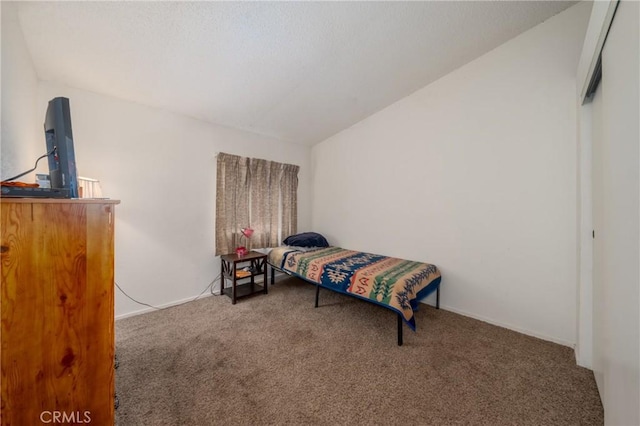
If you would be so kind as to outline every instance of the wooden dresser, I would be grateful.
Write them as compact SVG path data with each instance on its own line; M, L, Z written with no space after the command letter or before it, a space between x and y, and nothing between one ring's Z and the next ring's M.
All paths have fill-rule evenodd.
M32 425L50 423L112 425L114 421L114 215L116 200L37 199L1 198L0 202L1 220L1 301L1 425Z

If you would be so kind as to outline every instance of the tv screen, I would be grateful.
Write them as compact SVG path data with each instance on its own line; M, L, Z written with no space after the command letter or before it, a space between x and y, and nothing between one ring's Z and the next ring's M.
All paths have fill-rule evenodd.
M62 97L58 97L49 101L48 107L46 113L44 127L47 151L49 154L48 159L51 187L57 189L64 189L68 191L70 198L79 198L76 164L70 114L69 99Z

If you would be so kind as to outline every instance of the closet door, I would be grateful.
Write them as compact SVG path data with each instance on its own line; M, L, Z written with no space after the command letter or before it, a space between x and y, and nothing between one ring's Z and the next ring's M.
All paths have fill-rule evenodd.
M596 93L593 117L599 136L594 135L594 218L595 230L594 253L594 370L604 406L605 424L640 424L640 321L640 115L640 37L639 30L640 4L634 1L620 1L602 52L602 79Z
M596 343L602 341L604 337L604 330L603 326L605 317L603 308L604 292L602 273L603 235L603 228L602 224L604 201L603 203L602 150L603 125L602 120L602 93L604 89L601 84L594 96L591 107L592 112L592 195L593 209L592 213L593 227L593 288L593 338L594 346L592 367L600 395L604 395L604 386L603 373L604 359L603 346Z

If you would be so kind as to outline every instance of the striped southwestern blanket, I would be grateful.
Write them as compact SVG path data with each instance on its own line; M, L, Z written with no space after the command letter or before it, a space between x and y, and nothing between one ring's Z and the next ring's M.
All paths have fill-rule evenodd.
M300 251L293 247L278 247L269 252L269 263L279 269L305 280L339 292L355 296L383 306L400 313L411 329L415 331L414 310L417 310L418 302L437 289L440 284L441 276L438 268L434 265L344 249L339 247L331 247L308 251Z

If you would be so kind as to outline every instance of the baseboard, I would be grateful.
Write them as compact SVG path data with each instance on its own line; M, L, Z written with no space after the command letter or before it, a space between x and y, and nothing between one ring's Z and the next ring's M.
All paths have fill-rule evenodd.
M514 331L530 336L569 347L575 350L575 343L536 332L509 324L479 315L474 314L448 306L440 303L440 308L448 311L485 322L494 325Z
M526 329L488 318L451 307L440 303L440 309L446 310L458 314L478 320L497 326L521 333L523 334L569 347L575 350L575 343L549 336ZM431 301L432 296L436 297L433 294L426 298L420 302L430 306L435 307L435 300ZM288 277L288 275L281 272L276 272L276 278L279 276L283 276Z
M212 294L208 291L200 296L196 295L182 299L174 301L169 302L164 304L156 305L157 309L152 308L148 307L139 310L118 315L115 316L115 320L117 320L135 316L147 313L153 312L159 309L163 309L179 305L193 301L198 297L198 300L208 297L212 296L216 296L219 294Z
M115 316L115 320L117 320L153 312L159 309L163 309L179 305L193 301L197 298L199 300L207 297L220 295L220 290L219 287L214 289L214 293L207 291L203 294L199 296L195 295L182 299L173 301L159 305L155 305L158 309L146 307L139 310L118 315ZM256 276L254 281L258 284L263 284L262 276ZM231 282L226 280L225 288L231 287ZM287 275L282 273L276 272L276 283L278 280L279 275ZM266 281L269 282L269 277Z
M521 333L523 334L569 347L575 350L575 343L543 334L502 322L498 321L479 315L474 314L448 306L440 303L440 308L449 311L468 317L475 319L497 326ZM430 303L431 295L421 302L431 306L435 306L435 300ZM280 271L276 271L276 283L279 277L288 277L290 276Z
M478 320L514 331L537 338L555 343L575 349L575 343L549 336L499 321L479 315L474 314L452 307L440 303L440 309L448 311ZM116 315L115 320L127 318L155 311L157 309L149 308L144 308L137 311L129 312L124 314ZM159 305L156 307L162 309L190 302L194 300L198 295L193 296ZM284 277L286 278L290 276L280 271L276 271L275 276L277 282ZM201 295L198 299L219 295L219 289L213 294L207 292ZM262 275L255 278L257 283L262 284ZM225 287L226 289L229 285L228 283ZM578 366L581 363L577 362ZM426 298L423 303L427 300Z
M283 272L276 270L275 273L275 277L274 277L276 282L280 280L282 277L287 278L291 277L291 276Z

